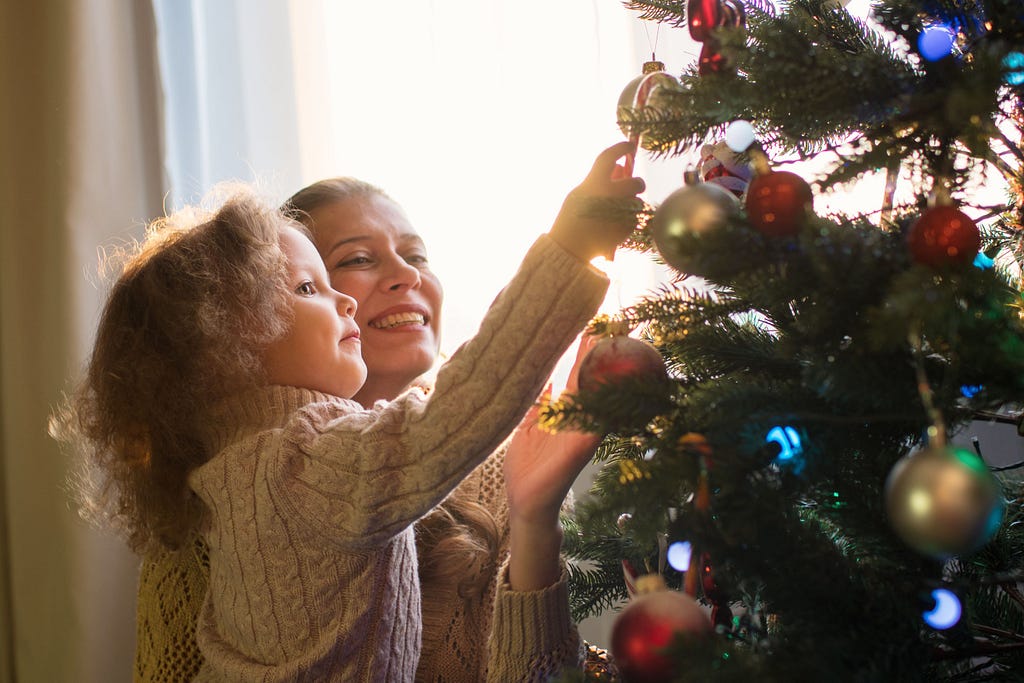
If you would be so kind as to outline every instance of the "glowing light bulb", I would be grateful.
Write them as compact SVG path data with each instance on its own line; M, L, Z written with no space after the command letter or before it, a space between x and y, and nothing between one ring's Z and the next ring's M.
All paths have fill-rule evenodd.
M733 152L740 153L744 152L755 140L755 133L753 127L748 121L742 120L737 120L730 123L727 127L725 133L725 143Z
M669 565L679 572L684 572L688 570L690 565L692 552L692 547L690 541L677 541L668 546L667 553L667 558Z
M947 589L939 588L931 591L931 596L936 603L931 610L923 611L922 616L926 624L937 630L945 630L957 624L961 616L962 610L960 601L956 594Z

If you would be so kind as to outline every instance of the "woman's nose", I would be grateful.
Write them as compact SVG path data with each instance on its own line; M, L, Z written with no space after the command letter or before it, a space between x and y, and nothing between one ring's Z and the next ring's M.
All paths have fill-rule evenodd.
M414 288L419 286L421 278L419 269L400 258L395 258L388 271L385 275L382 283L385 289L392 291L397 291L406 288Z

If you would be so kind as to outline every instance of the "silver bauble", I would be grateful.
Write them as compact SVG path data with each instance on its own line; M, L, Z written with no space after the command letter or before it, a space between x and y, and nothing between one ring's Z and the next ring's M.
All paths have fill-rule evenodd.
M715 184L709 183L699 183L685 186L674 192L658 207L648 224L657 249L667 263L681 272L688 272L688 254L680 244L680 239L689 234L700 235L716 231L739 213L740 207L738 200L732 193Z

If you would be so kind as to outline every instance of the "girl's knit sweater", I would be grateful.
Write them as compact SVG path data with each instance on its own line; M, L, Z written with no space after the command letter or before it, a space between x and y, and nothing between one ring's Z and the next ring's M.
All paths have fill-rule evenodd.
M239 681L412 681L415 675L422 642L422 611L412 524L438 503L510 433L569 343L598 308L608 280L543 236L531 249L515 277L496 299L477 334L447 361L429 398L415 391L366 411L352 401L291 387L268 387L225 401L206 426L205 440L214 457L191 474L189 483L210 510L204 534L210 561L209 585L197 624L197 640L205 660L196 680ZM487 678L498 681L527 680L540 652L524 651L534 645L549 647L563 635L547 632L551 614L533 614L534 625L508 628L509 609L520 616L534 601L507 603L498 596L492 638L501 632L499 649L516 656L492 657Z

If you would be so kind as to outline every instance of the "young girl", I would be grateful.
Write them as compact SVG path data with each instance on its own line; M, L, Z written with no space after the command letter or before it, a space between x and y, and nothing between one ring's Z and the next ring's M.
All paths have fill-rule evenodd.
M608 282L585 262L609 250L632 229L628 222L583 219L568 200L551 231L532 247L515 278L497 298L477 334L445 365L429 398L415 391L368 411L350 400L365 377L352 299L331 289L322 261L301 227L244 194L229 198L215 214L179 226L173 218L155 227L112 291L100 325L86 383L73 402L64 426L78 428L107 481L107 501L137 549L154 541L175 547L198 525L210 550L210 585L198 626L198 640L206 661L198 680L412 680L420 644L420 617L412 523L439 502L513 428L566 346L596 309ZM611 180L615 161L625 150L617 145L600 156L589 178L572 195L631 197L643 188L639 180Z

